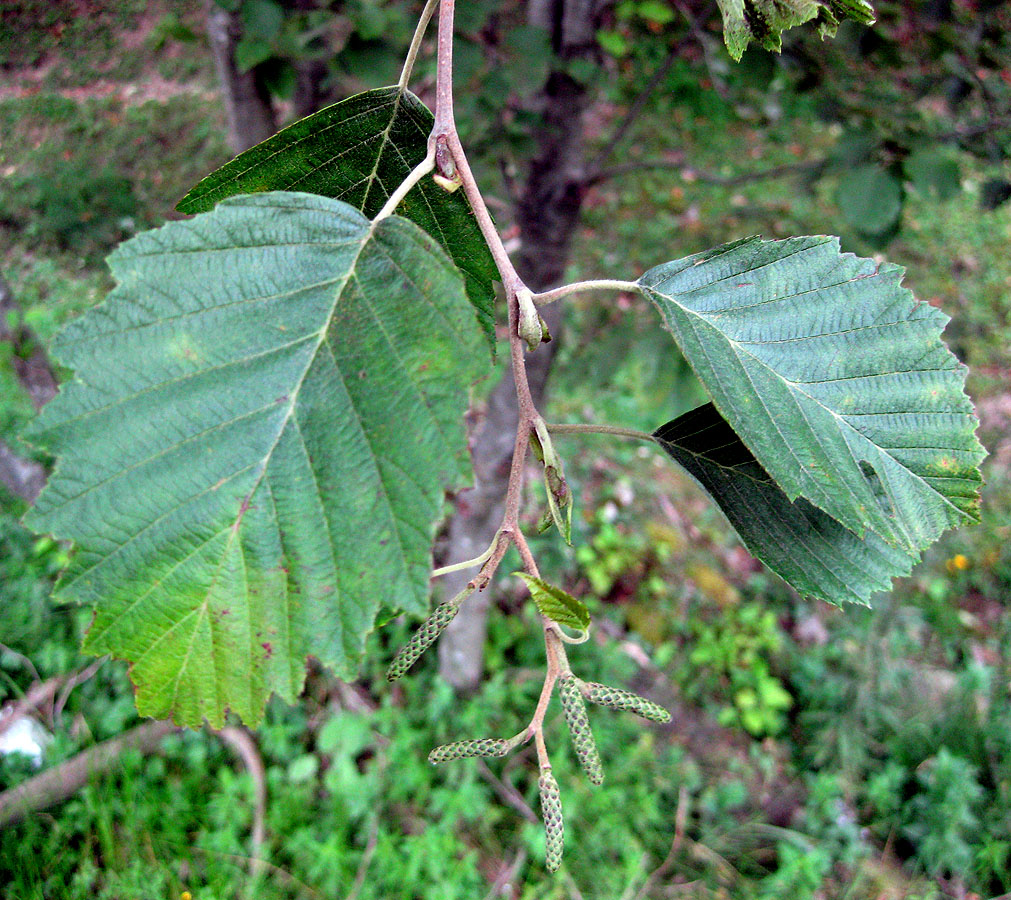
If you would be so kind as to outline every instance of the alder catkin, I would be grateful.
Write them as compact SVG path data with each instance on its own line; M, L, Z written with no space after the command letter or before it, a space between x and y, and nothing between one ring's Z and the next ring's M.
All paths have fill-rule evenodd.
M559 678L559 692L561 703L572 741L581 766L591 782L596 785L602 784L604 775L601 762L591 730L585 705L576 679L570 674Z
M431 614L422 624L407 643L398 651L387 672L387 679L392 682L404 675L454 618L458 612L459 604L448 600L436 607Z
M460 741L439 746L433 749L428 756L429 762L435 764L454 759L477 757L500 757L506 755L509 749L509 743L505 739L488 738L484 739Z
M645 698L622 689L609 686L598 683L586 682L583 686L583 692L587 700L596 704L620 710L633 712L644 718L665 724L671 720L671 714L667 710L655 703Z
M564 825L558 785L550 769L542 771L539 781L540 800L546 835L546 869L551 872L556 871L561 865L564 843Z

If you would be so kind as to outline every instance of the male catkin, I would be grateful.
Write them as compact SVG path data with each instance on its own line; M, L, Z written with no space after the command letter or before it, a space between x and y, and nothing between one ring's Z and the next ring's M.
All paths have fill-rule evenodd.
M450 601L438 605L430 616L422 624L407 643L398 651L387 672L387 679L392 682L402 677L456 616L460 604Z
M491 738L484 739L460 741L436 747L430 752L428 759L430 763L436 764L454 759L477 757L502 757L509 751L509 744L505 739Z
M647 719L662 723L670 722L671 715L667 710L655 703L645 698L622 689L592 682L583 682L582 691L587 700L596 704L620 710L633 712Z
M604 775L601 762L591 730L585 705L576 678L570 674L559 678L559 696L572 741L581 766L592 783L596 785L602 784Z
M564 824L558 784L551 771L547 769L542 771L539 781L540 800L546 835L546 868L553 873L561 866L564 843Z

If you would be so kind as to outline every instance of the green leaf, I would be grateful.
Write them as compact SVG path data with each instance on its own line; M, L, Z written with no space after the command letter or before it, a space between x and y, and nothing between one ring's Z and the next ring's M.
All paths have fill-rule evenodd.
M234 51L233 57L237 70L241 73L245 73L273 56L274 50L272 43L255 37L245 36L237 44Z
M640 16L658 25L666 25L673 21L675 17L674 11L662 0L643 0L638 4L637 11Z
M902 210L902 187L897 178L878 166L870 164L852 169L841 178L836 194L836 201L844 218L852 227L865 234L876 235L885 233L897 222Z
M283 8L273 0L242 0L241 17L248 34L262 40L272 40L279 33L284 22L285 14Z
M782 44L781 32L812 20L817 20L820 35L824 38L833 36L841 18L854 20L867 25L875 21L872 6L864 0L716 0L723 18L725 43L732 57L739 62L747 46L753 41L768 51L780 52Z
M591 622L590 613L584 604L563 590L544 581L521 572L512 573L524 580L539 611L550 620L565 626L584 631L588 628Z
M207 211L224 198L238 194L291 190L317 194L347 202L372 219L404 179L426 154L428 136L434 124L433 115L415 95L392 86L360 93L298 121L206 176L180 201L176 209L187 214ZM413 221L439 241L464 275L467 293L490 342L494 343L495 266L463 191L449 194L427 177L397 206L397 213Z
M39 417L31 433L60 460L27 520L31 527L77 543L76 555L59 585L60 596L96 607L85 648L131 660L139 712L191 725L223 723L226 708L255 724L271 691L291 701L302 688L306 655L313 655L345 677L352 676L379 608L397 607L419 615L426 610L433 532L442 512L444 489L470 477L464 423L468 384L489 369L489 355L456 269L435 242L409 221L393 216L374 225L346 203L306 194L274 193L229 199L211 212L139 235L112 253L109 263L118 284L106 302L67 325L53 344L55 358L76 373Z
M630 48L626 39L619 31L603 30L597 30L596 37L597 41L601 48L611 55L620 58L628 54Z
M649 270L638 281L645 295L653 302L721 414L791 501L801 495L861 538L868 529L892 545L916 554L946 529L975 520L979 502L979 464L985 454L973 431L978 423L963 387L965 370L940 339L947 316L901 287L901 268L839 252L838 238L814 236L771 242L749 238Z
M927 147L914 150L903 162L904 173L919 193L945 201L955 196L961 189L959 166L957 160L945 151Z
M890 589L892 577L909 573L915 558L889 545L870 531L862 539L801 497L791 502L712 404L706 404L662 426L653 434L662 448L694 477L720 507L748 550L801 594L835 603L850 602L867 603L874 593Z

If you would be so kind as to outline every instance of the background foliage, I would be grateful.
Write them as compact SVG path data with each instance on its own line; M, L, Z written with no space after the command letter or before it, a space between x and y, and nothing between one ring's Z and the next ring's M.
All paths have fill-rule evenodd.
M989 458L982 525L950 534L871 611L802 604L736 546L719 514L657 454L597 437L557 439L577 501L571 552L549 536L536 549L546 572L591 606L600 639L578 649L582 676L648 691L676 712L672 726L644 731L629 716L593 711L607 782L593 791L561 751L554 760L574 841L558 880L544 877L542 829L525 814L537 792L525 759L433 769L424 760L431 746L466 735L510 733L536 698L543 655L518 584L501 584L488 649L488 679L477 696L462 704L435 678L431 659L396 689L382 679L383 664L408 633L408 622L393 621L371 638L370 663L350 686L313 669L300 705L271 704L257 738L267 786L265 868L249 873L254 777L211 730L172 735L157 754L128 753L69 802L0 833L0 885L14 898L279 897L481 897L501 875L514 897L996 897L1011 890L1011 620L1004 605L1011 588L1011 462L1009 205L995 202L1007 181L1005 5L952 4L954 19L932 28L908 26L911 4L879 4L882 25L873 38L845 25L834 45L796 35L777 59L749 50L737 69L720 53L718 32L676 62L621 147L625 163L666 162L599 181L588 196L572 273L604 277L752 234L841 232L844 249L870 254L885 244L917 295L953 315L948 341L974 369L969 388L980 405ZM52 4L5 4L0 87L0 264L28 324L41 340L105 294L110 279L100 260L120 239L165 220L186 189L228 157L198 3L82 2L71 17ZM669 340L643 305L575 301L573 323L553 380L552 418L614 421L646 429L698 404L701 395L684 368L661 355ZM483 150L481 183L506 198L536 123L537 35L509 30L523 18L519 3L473 3L460 56L465 138ZM0 691L13 700L39 680L80 671L92 661L78 652L87 617L48 598L67 550L20 527L24 504L4 493L0 498ZM409 38L410 17L400 3L347 3L332 17L257 31L276 59L295 58L288 35L317 34L297 52L339 49L333 89L380 86L396 77L376 64ZM602 140L664 57L678 30L666 4L622 3L598 40L607 54L596 138ZM124 667L108 661L45 713L48 767L137 723ZM0 436L11 445L32 414L5 343L0 346ZM899 208L882 231L869 232L853 198L883 199L897 189L857 190L871 171L898 184ZM0 789L19 783L33 771L23 756L0 756ZM743 181L737 177L786 167L788 175ZM944 157L916 155L919 141ZM993 27L968 27L983 12Z

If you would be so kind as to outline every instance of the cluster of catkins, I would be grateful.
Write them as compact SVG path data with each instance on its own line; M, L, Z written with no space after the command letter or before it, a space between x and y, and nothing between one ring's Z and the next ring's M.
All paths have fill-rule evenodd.
M585 701L614 709L632 712L654 722L667 723L671 717L668 711L650 700L622 689L580 679L567 671L557 681L561 705L578 760L592 784L599 785L603 783L603 768L590 727ZM546 837L546 866L549 871L556 871L561 864L564 841L564 826L559 788L550 766L542 766L538 784ZM406 673L455 616L463 597L440 604L395 657L386 675L391 682ZM489 738L459 741L439 746L432 750L428 758L432 764L470 757L496 758L505 756L529 737L525 730L512 738Z

